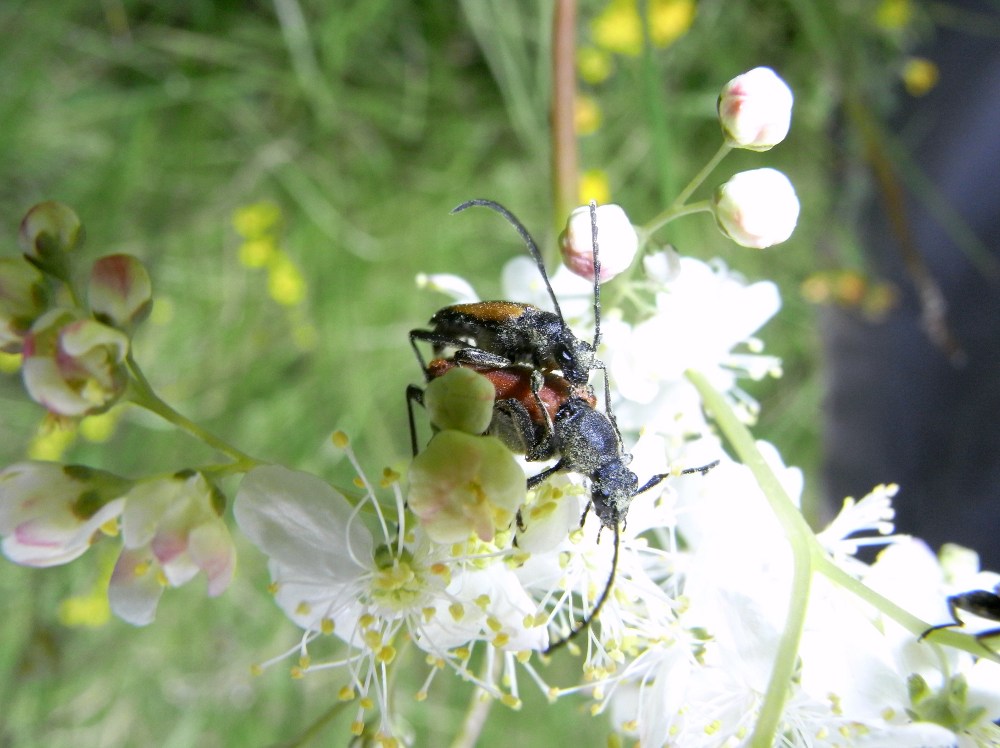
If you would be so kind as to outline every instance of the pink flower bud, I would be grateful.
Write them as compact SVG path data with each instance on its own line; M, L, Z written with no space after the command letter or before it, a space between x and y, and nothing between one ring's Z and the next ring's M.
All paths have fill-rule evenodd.
M629 267L638 249L638 235L622 208L614 203L596 207L597 238L602 281L609 280ZM593 250L593 237L590 210L589 206L580 206L572 212L560 237L560 247L565 265L574 273L589 280L594 279Z
M43 277L37 269L20 257L0 258L0 350L10 353L15 353L21 350L23 339L36 318L44 312L47 304L48 294Z
M104 412L124 393L127 378L123 364L129 345L128 337L120 331L89 318L79 319L75 312L63 309L53 309L38 319L24 339L22 373L25 386L31 397L54 413L72 417Z
M509 527L526 495L526 485L524 473L509 450L495 437L475 436L456 431L442 431L432 438L427 448L413 460L409 475L410 489L407 504L420 520L429 537L439 543L463 542L473 534L488 542L492 540L496 531Z
M722 231L740 245L753 248L764 248L786 241L795 228L800 208L793 186L784 174L770 167L738 173L716 190L713 208L718 225Z
M152 289L149 274L140 260L128 254L116 254L100 258L93 265L88 292L89 305L94 315L99 321L121 329L128 330L147 317L152 307Z
M793 96L792 92L785 82L768 67L758 67L733 79L723 88L718 101L718 115L727 142L734 147L758 151L768 150L783 140L789 131Z
M128 492L121 521L124 549L114 570L109 588L109 601L115 614L136 626L151 623L164 587L181 587L201 572L207 576L209 596L217 596L227 588L235 568L235 549L225 523L220 514L224 501L221 495L200 473L184 471L168 478L158 478L141 482Z
M122 513L125 499L119 497L127 491L128 482L109 473L80 466L69 466L44 462L21 462L0 470L0 534L3 538L3 553L15 563L40 567L58 565L74 560L88 549L100 527Z

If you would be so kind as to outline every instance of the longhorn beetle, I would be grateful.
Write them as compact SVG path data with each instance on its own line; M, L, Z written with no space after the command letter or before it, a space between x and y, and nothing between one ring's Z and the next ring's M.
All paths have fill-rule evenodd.
M994 591L975 590L954 595L947 598L949 610L953 620L948 623L936 625L929 628L920 635L918 642L922 640L934 631L954 627L961 627L965 625L958 615L959 610L970 613L981 618L1000 622L1000 593L1000 584ZM980 643L992 653L993 651L982 640L996 636L1000 636L1000 626L977 633L975 637Z
M509 364L529 364L544 372L559 370L573 386L586 386L592 369L604 370L605 407L617 434L614 416L610 409L610 386L605 365L595 356L600 340L600 269L597 240L596 203L591 203L591 214L594 260L594 305L595 331L592 344L577 338L565 321L536 243L522 223L503 206L491 200L474 199L457 206L451 213L458 213L474 206L487 207L501 214L521 236L538 268L555 310L548 312L530 304L506 301L486 301L452 305L439 310L429 320L432 330L411 330L410 341L422 369L427 372L427 366L416 341L430 342L436 357L446 348L455 348L454 361L458 364L500 369Z
M627 467L632 457L623 450L617 429L605 414L594 408L595 402L590 386L575 386L562 376L549 372L544 375L525 365L494 366L459 362L455 360L436 359L424 370L428 382L458 365L471 368L488 378L496 390L493 419L488 430L515 452L524 453L530 462L558 457L556 464L527 480L527 487L532 489L556 472L577 472L590 479L590 502L581 520L581 526L591 505L603 527L611 528L615 536L611 570L603 591L588 615L564 638L546 648L546 655L571 640L589 625L600 611L612 589L616 573L620 541L619 524L624 522L632 499L662 482L670 473L657 474L640 487L637 476ZM422 402L422 389L411 385L407 391L411 433L415 454L417 449L412 407L413 401ZM702 467L683 470L680 474L705 473L716 465L716 461Z

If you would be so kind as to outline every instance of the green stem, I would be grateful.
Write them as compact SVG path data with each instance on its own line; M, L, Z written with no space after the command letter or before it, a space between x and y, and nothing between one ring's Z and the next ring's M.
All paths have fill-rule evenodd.
M643 238L647 238L666 224L682 216L700 212L713 212L712 201L708 199L686 205L676 203L665 210L649 223L640 228Z
M704 375L689 370L685 375L697 388L705 406L742 461L752 472L784 531L792 552L793 574L787 618L772 672L751 741L753 747L770 748L773 744L796 665L799 644L804 626L813 569L810 539L814 537L809 527L760 453L750 432L739 420L720 394L713 389Z
M170 423L186 431L210 446L235 460L240 471L244 471L262 463L234 447L181 414L164 401L156 394L130 352L126 360L130 375L128 394L129 401L154 413Z
M696 189L706 180L708 176L718 165L727 154L732 150L732 146L724 142L713 156L664 211L649 222L644 228L647 233L651 234L659 229L664 225L685 212L678 212L684 207L686 202ZM700 206L711 202L707 201L694 204Z

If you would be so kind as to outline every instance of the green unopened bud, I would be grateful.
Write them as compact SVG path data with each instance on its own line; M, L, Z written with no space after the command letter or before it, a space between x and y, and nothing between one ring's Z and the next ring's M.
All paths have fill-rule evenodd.
M69 281L68 262L64 255L82 243L84 235L82 224L74 211L64 204L53 201L47 201L38 204L31 208L20 223L19 239L26 258L44 272L64 281Z
M0 257L0 350L7 352L20 352L23 339L33 323L47 308L48 294L43 277L37 269L20 257Z
M485 433L491 423L495 394L495 389L492 383L484 376L468 368L457 366L429 382L424 395L424 400L431 422L441 430L454 430L476 435Z
M414 458L409 475L410 489L407 505L417 515L431 540L441 543L462 542L474 533L484 541L491 542L496 531L509 527L526 494L525 475L513 455L497 438L485 436L476 436L452 430L439 432L430 442L426 450Z

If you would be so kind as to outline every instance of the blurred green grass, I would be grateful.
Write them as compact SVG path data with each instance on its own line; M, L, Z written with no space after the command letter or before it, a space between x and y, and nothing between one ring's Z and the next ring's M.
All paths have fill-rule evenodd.
M344 480L351 473L324 444L331 430L346 430L371 473L408 456L404 386L420 378L405 333L426 320L442 300L414 287L417 272L454 272L472 280L484 297L497 294L502 262L522 251L514 235L495 224L447 215L451 207L470 197L491 197L509 206L552 249L547 118L548 4L385 2L207 2L9 0L0 6L0 176L0 207L7 253L16 251L16 223L34 202L54 198L75 207L88 229L87 256L130 251L149 264L160 312L135 340L137 355L154 385L177 408L255 456ZM165 594L156 624L140 631L114 620L99 629L67 628L57 618L60 601L91 589L100 576L100 547L85 562L50 571L0 565L0 589L7 611L0 621L0 746L265 745L292 739L330 706L342 681L321 674L293 682L280 666L252 680L248 666L287 648L297 633L265 596L265 563L244 544L237 581L222 600L208 601L198 584ZM770 154L736 154L718 175L770 164L789 173L804 203L799 232L786 246L769 253L748 253L723 240L706 216L680 222L662 234L684 253L723 257L751 278L775 278L784 287L784 311L765 333L769 351L785 359L785 382L751 387L765 403L759 434L778 443L787 461L816 474L820 393L813 312L797 294L798 283L820 264L816 244L835 202L830 186L838 153L826 136L838 102L829 61L815 63L824 6L761 1L743 4L704 2L689 34L645 59L620 58L614 79L594 91L605 114L602 129L581 141L583 167L607 170L615 200L639 223L653 216L718 147L713 100L725 80L760 63L775 66L797 90L796 117L789 140ZM309 291L300 315L315 325L315 348L294 345L296 318L267 296L265 276L240 264L232 213L263 199L282 208L281 246L302 271ZM64 458L134 476L206 461L206 448L129 410L107 444L76 439ZM523 713L495 707L483 744L603 743L605 732L571 699L550 709L528 694ZM427 703L404 705L423 745L441 745L455 732L468 699L467 686L440 677ZM4 465L22 458L43 414L23 397L17 374L0 378L0 456ZM343 744L348 716L334 721L317 744ZM603 5L582 3L585 18Z

